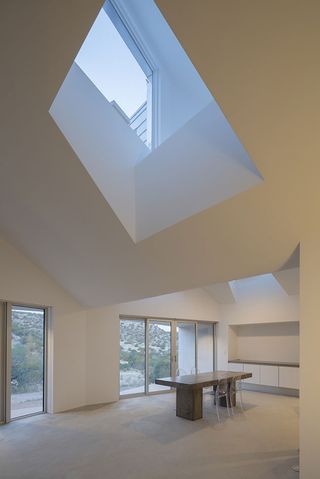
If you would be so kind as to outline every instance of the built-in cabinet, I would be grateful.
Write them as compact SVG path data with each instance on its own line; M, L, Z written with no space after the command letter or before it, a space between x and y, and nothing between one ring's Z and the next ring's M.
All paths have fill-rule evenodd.
M244 381L248 386L248 389L262 389L263 387L273 393L272 388L277 388L282 392L295 395L299 387L299 322L295 321L287 321L285 322L278 322L247 324L229 324L228 333L228 346L229 370L234 371L244 371L252 374L251 378Z
M243 371L252 373L252 378L245 380L245 383L258 385L292 389L299 389L299 366L285 366L270 364L262 364L242 363L238 362L229 362L229 371Z
M252 374L252 377L245 380L247 383L256 384L260 384L260 366L258 365L251 364L249 365L244 365L247 367L243 367L242 371L248 372Z
M278 387L279 385L279 367L271 365L260 365L260 384L270 386ZM246 365L243 366L246 368Z
M299 389L299 368L287 367L279 367L279 387L298 389Z

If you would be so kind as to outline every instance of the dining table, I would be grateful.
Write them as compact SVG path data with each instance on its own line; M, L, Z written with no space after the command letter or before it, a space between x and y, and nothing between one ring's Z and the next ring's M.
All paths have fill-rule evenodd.
M203 418L203 389L211 386L214 388L222 381L228 384L228 391L230 403L234 407L236 404L236 395L234 391L232 394L230 386L233 381L238 381L252 377L252 373L227 371L211 371L209 372L192 374L188 375L174 376L156 379L155 383L159 385L168 386L176 389L176 416L190 420L197 420ZM220 401L220 405L226 407L226 401Z

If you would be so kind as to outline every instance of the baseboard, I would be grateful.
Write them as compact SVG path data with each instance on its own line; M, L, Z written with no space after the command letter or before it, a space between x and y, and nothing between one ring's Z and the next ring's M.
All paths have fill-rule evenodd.
M288 396L299 397L299 390L295 389L286 388L270 386L262 385L251 384L247 383L243 383L243 389L246 390L251 391L262 392L271 394L282 395Z

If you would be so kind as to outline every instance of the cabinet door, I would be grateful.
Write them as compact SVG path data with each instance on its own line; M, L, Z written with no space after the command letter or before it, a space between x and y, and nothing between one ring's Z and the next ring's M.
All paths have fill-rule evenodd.
M278 366L266 365L261 365L260 368L260 384L262 385L273 386L278 387L279 383L279 370Z
M279 367L279 386L282 387L286 388L299 389L299 368L293 367Z
M228 366L228 370L231 371L237 372L241 372L243 371L243 367L244 367L243 363L229 363Z
M244 364L243 367L243 371L245 372L252 373L252 377L244 380L245 383L260 384L260 365L248 364Z

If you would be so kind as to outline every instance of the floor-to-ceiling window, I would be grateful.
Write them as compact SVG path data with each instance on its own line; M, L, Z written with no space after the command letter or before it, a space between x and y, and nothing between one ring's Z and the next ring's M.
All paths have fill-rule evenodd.
M214 323L191 321L180 321L167 319L135 318L126 317L120 319L120 395L125 396L137 394L149 394L166 391L168 387L156 385L155 378L166 377L177 374L181 375L214 370Z
M47 308L7 303L1 303L0 324L1 328L0 339L0 353L2 360L2 366L0 370L0 410L2 423L14 419L34 414L46 412L46 344L47 322Z
M126 319L124 320L120 320L120 395L127 394L140 394L145 392L145 373L146 369L145 354L145 321L137 319Z
M148 388L147 392L152 392L169 389L168 387L155 384L155 379L161 377L167 377L171 375L172 364L171 351L172 347L171 338L171 321L166 321L150 320L147 322L148 330L148 355L147 359L148 375Z
M177 374L182 375L186 375L191 373L196 372L196 323L189 321L191 322L176 322L176 370Z
M0 424L5 422L5 407L6 389L5 385L6 369L6 359L5 355L6 345L6 338L5 315L5 304L0 301Z
M210 323L201 322L197 324L197 368L198 372L206 372L211 371L214 363L214 324Z
M12 305L11 310L11 372L10 376L11 388L11 418L15 418L29 414L44 412L45 386L45 308L34 308Z

